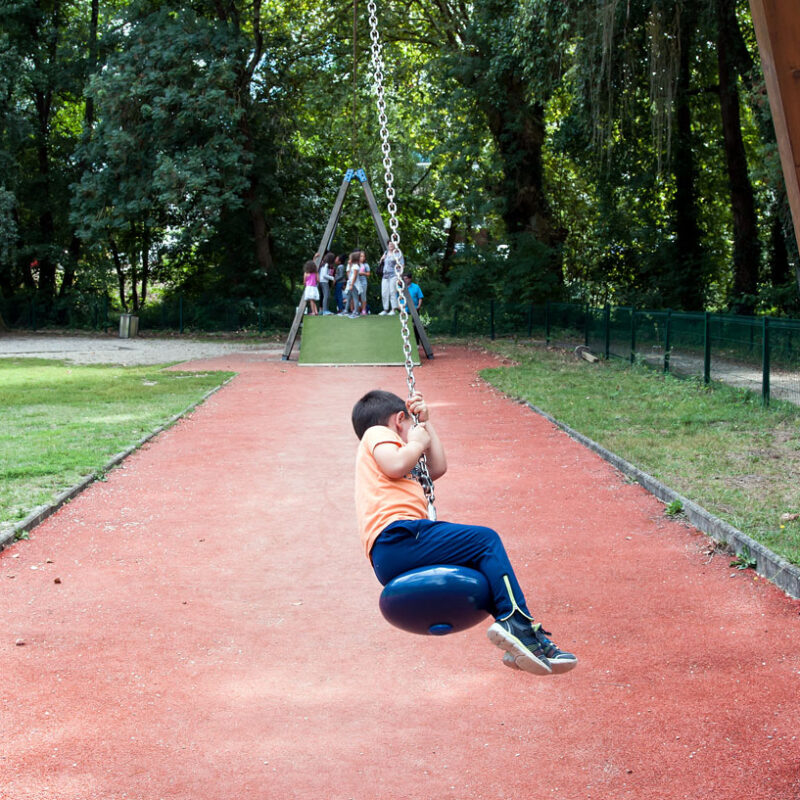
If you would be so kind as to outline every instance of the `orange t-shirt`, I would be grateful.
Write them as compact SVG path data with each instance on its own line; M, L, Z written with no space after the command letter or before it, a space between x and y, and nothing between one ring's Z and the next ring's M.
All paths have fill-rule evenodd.
M404 443L400 437L387 426L372 426L364 434L357 450L355 476L355 502L361 539L368 557L375 541L382 530L391 523L400 520L427 519L427 503L422 486L410 475L400 478L390 478L380 469L373 455L374 448L379 444L390 443L402 447Z

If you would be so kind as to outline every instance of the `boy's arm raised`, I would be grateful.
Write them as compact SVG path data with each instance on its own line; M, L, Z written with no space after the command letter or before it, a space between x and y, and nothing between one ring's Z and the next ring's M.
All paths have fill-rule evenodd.
M419 392L415 392L407 402L408 411L416 416L426 429L430 440L425 449L429 475L434 481L446 473L447 467L446 455L442 444L430 420L430 412L423 397ZM411 433L408 438L411 439ZM416 429L412 428L412 432Z
M373 455L378 466L384 474L391 478L400 478L406 475L414 468L425 449L425 440L430 438L425 431L425 436L417 435L412 439L409 435L409 442L400 446L391 442L386 442L376 445L373 451Z

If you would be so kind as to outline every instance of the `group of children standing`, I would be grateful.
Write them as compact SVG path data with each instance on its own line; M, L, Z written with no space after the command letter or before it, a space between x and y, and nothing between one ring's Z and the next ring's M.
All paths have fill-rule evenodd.
M336 255L329 251L322 257L318 270L315 260L308 260L303 267L304 299L309 302L312 315L329 315L335 313L329 309L332 286L337 314L354 318L367 314L367 285L371 269L363 250L355 250L348 255ZM379 263L381 278L381 296L383 308L379 315L395 314L398 306L395 265L404 266L404 257L394 243L390 242ZM415 305L419 306L422 298L421 291L416 287L420 301L415 298ZM317 305L321 292L321 310Z

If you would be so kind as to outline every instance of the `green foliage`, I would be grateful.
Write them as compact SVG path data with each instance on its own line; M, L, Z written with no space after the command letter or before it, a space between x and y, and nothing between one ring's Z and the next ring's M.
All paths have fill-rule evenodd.
M674 517L680 515L683 511L683 503L678 499L672 501L668 504L665 509L665 513L667 516Z
M0 186L0 264L8 265L11 261L13 256L14 247L17 237L17 227L16 218L14 213L16 204L16 200L13 193Z
M798 312L797 255L747 2L736 0L742 47L737 55L741 124L764 256L757 284L745 297L734 297L734 231L717 85L719 40L714 4L688 4L682 0L581 3L576 0L484 0L464 5L416 0L379 8L394 175L404 253L426 282L429 302L447 305L453 297L571 301L680 308L704 304L719 310L744 300L769 313ZM207 301L220 292L233 297L266 297L274 306L294 303L304 262L315 251L346 168L365 167L382 210L384 205L382 156L369 71L369 33L362 5L354 43L352 5L234 1L224 4L121 0L100 6L100 26L95 38L87 3L5 3L0 31L0 290L5 297L36 292L55 318L55 295L75 291L113 297L119 307L182 294ZM351 190L333 246L340 253L361 245L377 261L377 240L363 197Z
M90 165L77 187L73 216L79 234L90 247L102 250L114 245L124 254L128 267L146 269L150 259L157 262L207 237L224 210L235 210L242 202L250 158L243 145L239 127L243 111L235 102L235 55L245 44L224 25L209 23L187 10L176 13L165 8L132 23L119 50L110 56L104 70L91 81L89 91L94 100L100 121L78 155Z
M757 559L751 555L749 548L746 544L742 549L730 563L731 568L735 566L738 570L755 569L757 566Z

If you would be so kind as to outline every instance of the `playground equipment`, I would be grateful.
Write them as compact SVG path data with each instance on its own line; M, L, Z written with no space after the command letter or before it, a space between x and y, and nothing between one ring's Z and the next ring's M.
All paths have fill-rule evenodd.
M481 622L487 617L490 597L490 590L484 574L470 568L450 565L436 565L416 569L402 574L388 583L382 592L379 603L382 614L392 625L408 632L426 635L441 635L461 631Z
M342 209L349 187L356 178L363 189L379 240L382 252L386 251L389 236L364 169L348 169L345 174L314 260L318 267L322 257L331 247L341 214ZM430 359L435 356L414 304L407 297L407 291L401 280L399 291L406 300L406 305L411 315L418 340L422 345L426 355ZM283 360L289 359L304 319L307 301L301 296L282 355Z

